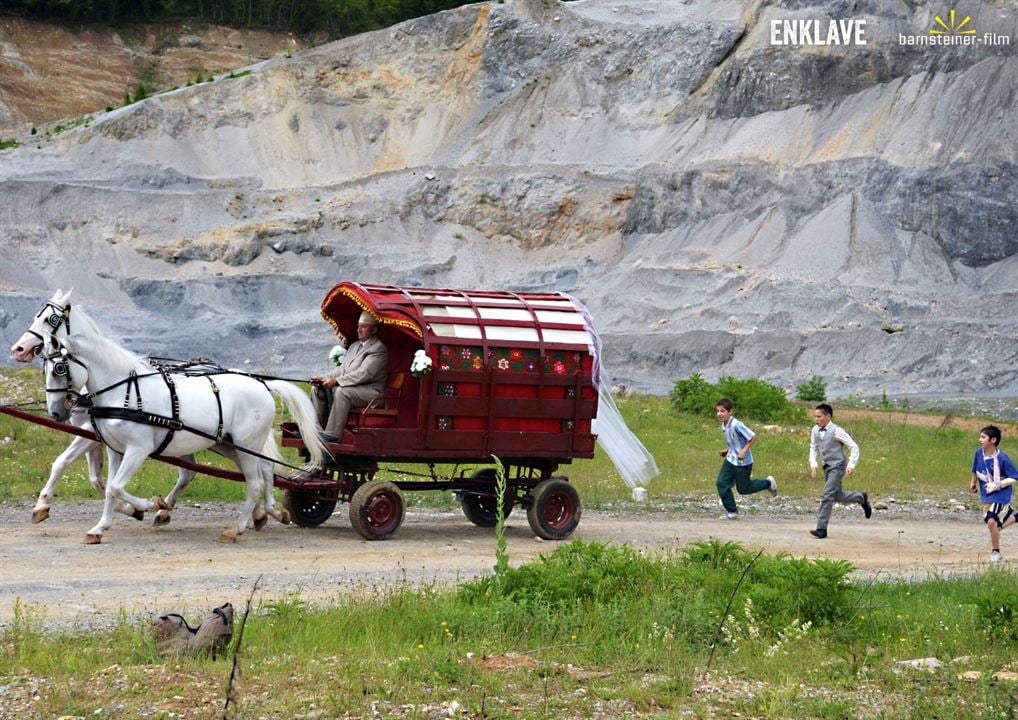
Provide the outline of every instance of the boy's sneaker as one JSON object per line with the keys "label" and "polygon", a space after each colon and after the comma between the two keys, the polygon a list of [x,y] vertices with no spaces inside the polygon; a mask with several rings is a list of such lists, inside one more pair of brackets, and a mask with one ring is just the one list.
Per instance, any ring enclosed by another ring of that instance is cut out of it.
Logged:
{"label": "boy's sneaker", "polygon": [[729,512],[719,518],[721,520],[735,521],[739,520],[739,512]]}
{"label": "boy's sneaker", "polygon": [[989,561],[991,564],[1000,563],[1002,560],[1002,556],[1000,550],[992,550],[989,556]]}
{"label": "boy's sneaker", "polygon": [[872,512],[872,507],[868,500],[868,493],[864,492],[863,497],[862,507],[866,519],[871,518]]}
{"label": "boy's sneaker", "polygon": [[777,484],[773,476],[767,476],[766,480],[769,482],[769,491],[774,497],[778,496],[779,492]]}

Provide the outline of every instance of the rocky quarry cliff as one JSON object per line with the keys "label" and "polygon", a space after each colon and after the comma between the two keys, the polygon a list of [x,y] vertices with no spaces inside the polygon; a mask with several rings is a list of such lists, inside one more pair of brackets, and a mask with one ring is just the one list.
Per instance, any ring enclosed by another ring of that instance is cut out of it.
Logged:
{"label": "rocky quarry cliff", "polygon": [[[900,44],[901,36],[927,35],[946,5],[922,1],[509,0],[472,5],[252,65],[250,73],[180,89],[104,114],[47,140],[21,132],[18,147],[0,152],[0,337],[9,347],[55,288],[74,287],[74,296],[132,349],[177,357],[201,355],[291,377],[321,368],[333,340],[317,309],[328,288],[342,279],[434,287],[562,290],[587,303],[603,337],[606,365],[617,382],[660,393],[686,374],[757,376],[787,387],[820,373],[834,392],[1018,395],[1018,101],[1018,9],[1004,0],[957,3],[955,11],[994,43],[929,47]],[[865,19],[865,45],[774,45],[771,21]]]}

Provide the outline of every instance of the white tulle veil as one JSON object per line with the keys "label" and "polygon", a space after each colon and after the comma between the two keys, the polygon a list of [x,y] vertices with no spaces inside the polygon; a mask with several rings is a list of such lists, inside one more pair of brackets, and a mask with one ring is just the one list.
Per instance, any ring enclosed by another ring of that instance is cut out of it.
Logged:
{"label": "white tulle veil", "polygon": [[632,488],[645,485],[660,473],[652,455],[626,424],[611,393],[611,383],[602,361],[600,338],[594,327],[589,312],[583,304],[574,298],[567,296],[586,320],[586,329],[592,340],[590,351],[593,358],[593,380],[598,391],[599,399],[597,415],[592,424],[592,430],[598,437],[598,442],[611,460],[622,478]]}

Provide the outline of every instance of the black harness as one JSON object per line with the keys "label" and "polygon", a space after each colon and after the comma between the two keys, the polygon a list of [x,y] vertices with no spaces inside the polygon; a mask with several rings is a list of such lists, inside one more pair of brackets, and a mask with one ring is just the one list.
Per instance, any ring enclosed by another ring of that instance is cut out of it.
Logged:
{"label": "black harness", "polygon": [[[69,375],[72,362],[87,370],[83,363],[68,352],[54,334],[62,325],[69,337],[71,329],[70,322],[71,304],[61,307],[49,301],[36,317],[41,317],[47,308],[53,311],[45,321],[53,329],[48,338],[56,345],[56,351],[43,356],[44,364],[54,362],[53,374],[58,377],[67,377],[66,388],[46,388],[46,392],[65,392],[64,406],[69,410],[78,407],[87,408],[95,434],[103,444],[113,448],[103,437],[97,421],[105,419],[121,419],[167,429],[166,436],[150,457],[161,455],[178,431],[188,432],[213,441],[219,445],[298,470],[302,468],[233,443],[228,435],[224,435],[223,408],[219,389],[214,380],[215,375],[229,374],[246,376],[257,380],[270,392],[265,380],[273,378],[229,370],[206,358],[195,358],[185,361],[178,361],[165,358],[151,358],[151,364],[155,367],[155,372],[140,374],[134,371],[126,378],[94,392],[82,394],[73,389]],[[219,411],[216,435],[185,425],[180,419],[179,403],[174,380],[174,375],[189,377],[207,377]],[[167,416],[144,411],[139,379],[159,374],[170,392],[172,416]],[[123,407],[102,407],[94,405],[94,398],[121,386],[126,385]],[[39,353],[48,340],[42,335],[29,329],[30,334],[41,341]],[[136,407],[131,407],[132,388],[136,399]]]}
{"label": "black harness", "polygon": [[[301,468],[253,450],[236,445],[224,432],[223,409],[220,391],[214,380],[214,375],[233,374],[250,376],[244,373],[235,373],[204,359],[171,365],[157,365],[154,372],[141,374],[132,371],[127,378],[99,390],[84,394],[78,393],[71,388],[68,363],[72,362],[88,370],[86,366],[62,347],[57,351],[44,356],[44,363],[55,362],[53,374],[59,377],[67,377],[67,388],[46,388],[46,392],[66,392],[65,407],[70,410],[75,407],[87,408],[94,432],[103,444],[113,447],[103,436],[97,421],[107,419],[119,419],[167,429],[166,435],[149,457],[161,455],[178,431],[188,432],[213,441],[222,446],[295,469]],[[217,404],[218,420],[216,433],[212,434],[184,424],[180,418],[180,406],[174,379],[175,374],[190,377],[206,377]],[[170,394],[172,415],[168,416],[145,411],[138,380],[156,375],[161,376]],[[123,385],[126,392],[122,407],[94,406],[94,398]],[[132,390],[136,407],[131,408]],[[256,377],[266,388],[264,380]]]}

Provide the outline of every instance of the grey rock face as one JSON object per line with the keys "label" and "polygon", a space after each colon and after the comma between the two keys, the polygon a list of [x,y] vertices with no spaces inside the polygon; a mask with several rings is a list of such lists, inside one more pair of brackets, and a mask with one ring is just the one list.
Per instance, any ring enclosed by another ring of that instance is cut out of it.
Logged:
{"label": "grey rock face", "polygon": [[[333,340],[317,309],[327,290],[341,279],[419,286],[563,290],[588,303],[604,341],[606,365],[618,382],[659,392],[691,372],[761,377],[788,387],[820,373],[835,393],[1018,393],[1016,187],[1018,140],[1016,13],[1008,3],[959,2],[955,10],[977,29],[1012,38],[1009,44],[917,48],[898,41],[905,35],[927,35],[942,7],[933,3],[590,0],[562,3],[521,1],[467,6],[252,67],[251,74],[174,91],[105,115],[46,144],[0,151],[0,293],[0,339],[11,344],[54,288],[67,287],[133,349],[178,357],[201,355],[290,376],[320,370]],[[771,23],[798,20],[866,20],[866,46],[773,45]]]}

